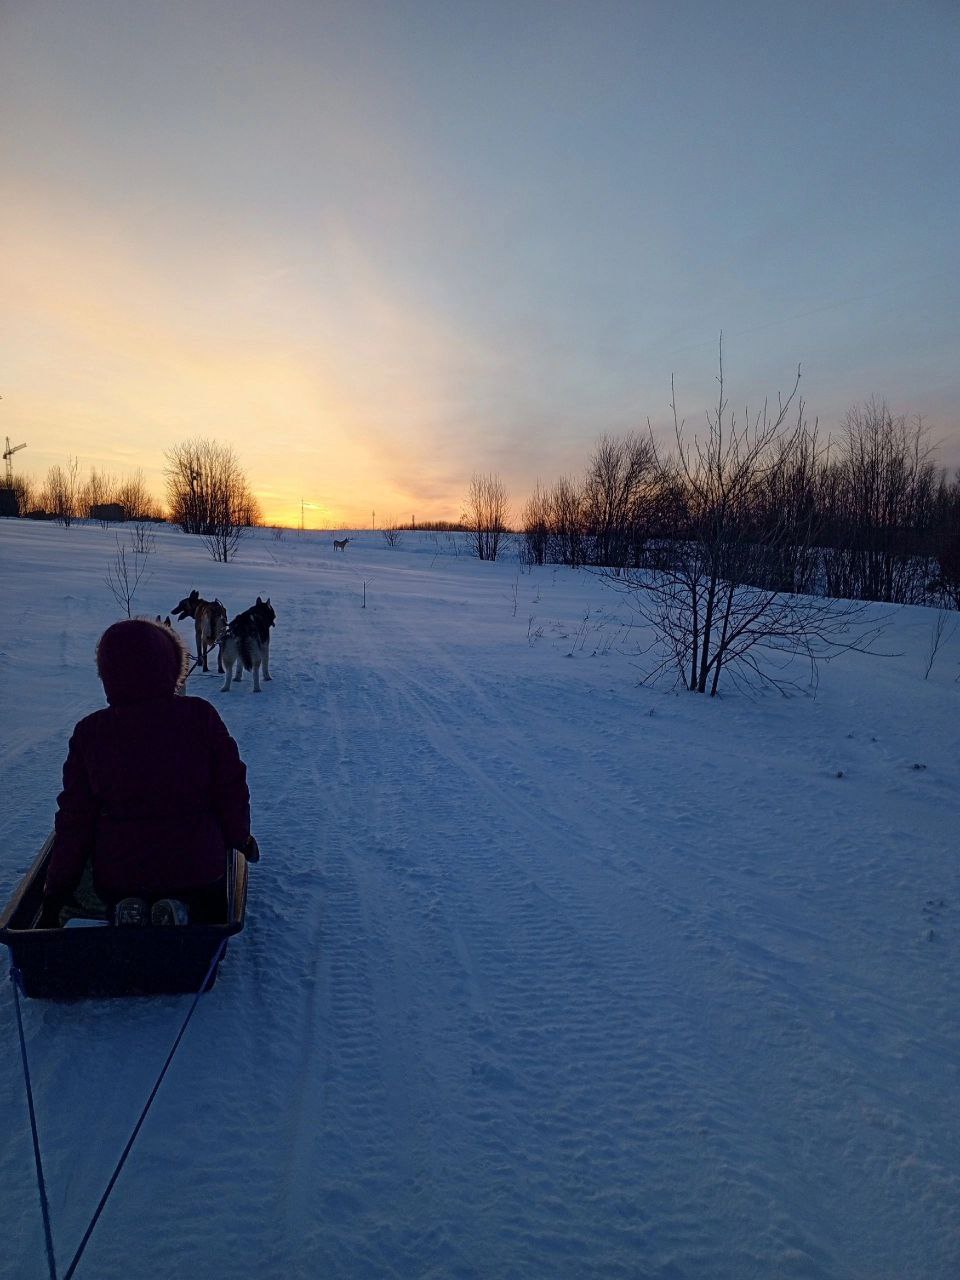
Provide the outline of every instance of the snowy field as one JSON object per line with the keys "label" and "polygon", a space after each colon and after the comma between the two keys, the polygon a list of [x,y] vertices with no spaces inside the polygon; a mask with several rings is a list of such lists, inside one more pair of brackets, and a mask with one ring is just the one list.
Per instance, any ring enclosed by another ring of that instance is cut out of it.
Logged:
{"label": "snowy field", "polygon": [[[194,586],[238,613],[262,593],[277,607],[271,682],[255,697],[247,680],[222,696],[216,676],[193,675],[188,691],[216,703],[247,759],[262,863],[252,869],[246,931],[231,944],[216,990],[203,1000],[80,1266],[79,1277],[398,1278],[582,1278],[937,1280],[960,1276],[960,673],[960,635],[954,634],[924,681],[933,611],[890,608],[884,659],[847,655],[823,670],[818,698],[705,698],[641,688],[625,602],[588,573],[476,562],[445,535],[409,534],[392,550],[377,533],[358,534],[341,555],[326,534],[250,539],[231,566],[213,564],[198,540],[162,529],[136,611],[163,614]],[[119,613],[104,581],[114,533],[0,520],[3,633],[0,637],[0,889],[5,900],[50,828],[70,727],[103,701],[92,660],[96,638]],[[24,1005],[58,1258],[70,1259],[186,1010],[184,999]],[[47,1275],[10,985],[4,982],[0,1010],[8,1050],[0,1057],[2,1275],[24,1280]]]}

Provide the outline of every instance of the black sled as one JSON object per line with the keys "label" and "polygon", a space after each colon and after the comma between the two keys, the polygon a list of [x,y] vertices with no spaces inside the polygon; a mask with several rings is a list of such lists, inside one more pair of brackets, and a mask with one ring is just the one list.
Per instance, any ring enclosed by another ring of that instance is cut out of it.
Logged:
{"label": "black sled", "polygon": [[247,863],[242,854],[233,849],[228,856],[227,890],[222,923],[189,924],[181,927],[119,928],[104,924],[91,927],[46,928],[40,926],[43,887],[53,839],[51,833],[0,916],[0,941],[10,949],[12,968],[19,971],[22,989],[28,997],[47,999],[96,998],[196,993],[206,977],[205,992],[214,986],[222,954],[211,971],[210,966],[228,938],[240,932],[244,925],[247,890]]}

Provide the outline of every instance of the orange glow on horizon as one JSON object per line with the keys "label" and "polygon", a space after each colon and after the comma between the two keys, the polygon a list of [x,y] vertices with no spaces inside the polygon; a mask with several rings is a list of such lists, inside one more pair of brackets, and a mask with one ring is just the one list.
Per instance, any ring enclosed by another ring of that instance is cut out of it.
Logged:
{"label": "orange glow on horizon", "polygon": [[459,341],[429,316],[390,294],[346,234],[335,247],[345,284],[332,300],[294,274],[269,269],[276,245],[177,246],[176,258],[164,258],[127,228],[105,224],[102,211],[13,184],[0,217],[18,253],[7,260],[0,312],[5,357],[1,427],[28,445],[16,469],[41,485],[50,467],[77,456],[82,479],[94,468],[124,478],[140,468],[149,491],[164,503],[164,450],[196,435],[232,445],[259,500],[265,523],[299,528],[303,498],[305,528],[370,527],[374,510],[378,527],[401,520],[456,517],[468,482],[458,461],[436,446],[437,404],[444,402],[443,370],[451,358],[467,359]]}

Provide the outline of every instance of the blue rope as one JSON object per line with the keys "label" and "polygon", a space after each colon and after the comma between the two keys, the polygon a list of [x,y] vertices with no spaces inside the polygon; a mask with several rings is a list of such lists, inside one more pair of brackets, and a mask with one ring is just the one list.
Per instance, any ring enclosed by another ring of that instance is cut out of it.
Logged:
{"label": "blue rope", "polygon": [[203,992],[223,953],[227,942],[225,937],[221,942],[204,977],[147,1101],[131,1134],[115,1169],[102,1195],[91,1220],[68,1268],[64,1274],[63,1280],[69,1280],[73,1277],[82,1255],[117,1180],[182,1039]]}
{"label": "blue rope", "polygon": [[[204,991],[228,943],[225,937],[221,942],[197,991],[172,1047],[104,1191],[81,1241],[62,1279],[72,1280],[83,1253],[143,1124]],[[51,1280],[58,1280],[53,1244],[48,1203],[42,1165],[18,990],[19,971],[11,968],[11,977],[14,987],[17,1020],[31,1126],[38,1183],[45,1234],[48,1264]]]}
{"label": "blue rope", "polygon": [[17,968],[11,967],[10,978],[13,985],[16,1016],[32,1137],[37,1178],[41,1204],[48,1266],[51,1280],[57,1280],[57,1273],[51,1226],[48,1200],[44,1178],[26,1044],[24,1034],[19,994],[21,975]]}

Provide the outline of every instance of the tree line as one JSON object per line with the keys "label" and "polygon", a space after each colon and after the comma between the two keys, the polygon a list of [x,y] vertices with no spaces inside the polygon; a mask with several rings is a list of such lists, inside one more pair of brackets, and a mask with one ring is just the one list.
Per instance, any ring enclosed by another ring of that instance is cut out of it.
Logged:
{"label": "tree line", "polygon": [[675,415],[672,446],[663,450],[649,433],[599,437],[582,476],[561,477],[548,487],[538,484],[521,517],[523,554],[530,563],[594,566],[614,574],[645,569],[666,570],[687,558],[692,545],[714,558],[719,575],[766,590],[836,599],[913,604],[947,603],[960,609],[960,471],[951,478],[937,460],[923,421],[894,414],[884,400],[876,398],[850,408],[837,435],[824,441],[816,424],[808,424],[795,387],[775,413],[765,410],[750,421],[736,422],[723,396],[702,434],[692,437]]}
{"label": "tree line", "polygon": [[72,458],[65,464],[50,467],[44,480],[39,483],[22,474],[15,475],[11,486],[13,494],[12,513],[27,517],[53,519],[68,527],[75,519],[96,519],[105,524],[117,520],[154,520],[164,518],[160,505],[148,491],[140,469],[125,478],[93,467],[86,478],[81,478],[78,459]]}
{"label": "tree line", "polygon": [[214,559],[226,561],[232,558],[245,531],[261,523],[261,510],[234,449],[211,439],[196,438],[181,442],[166,451],[165,481],[167,512],[148,491],[140,470],[125,479],[94,468],[84,480],[80,475],[78,458],[71,458],[65,466],[53,465],[40,485],[19,474],[13,480],[9,514],[51,519],[67,527],[78,519],[97,519],[103,526],[122,521],[144,522],[167,520],[203,540]]}

